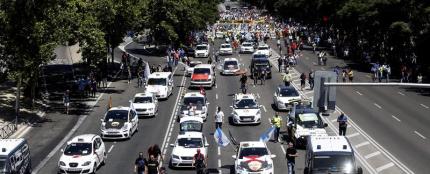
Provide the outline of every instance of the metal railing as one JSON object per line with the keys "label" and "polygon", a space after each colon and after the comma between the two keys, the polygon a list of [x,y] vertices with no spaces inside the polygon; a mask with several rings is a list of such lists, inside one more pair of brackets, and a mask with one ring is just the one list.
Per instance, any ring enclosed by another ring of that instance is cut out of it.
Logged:
{"label": "metal railing", "polygon": [[12,135],[12,134],[16,132],[17,128],[17,125],[15,124],[15,120],[13,121],[8,123],[2,127],[0,127],[0,138],[2,139],[7,138]]}

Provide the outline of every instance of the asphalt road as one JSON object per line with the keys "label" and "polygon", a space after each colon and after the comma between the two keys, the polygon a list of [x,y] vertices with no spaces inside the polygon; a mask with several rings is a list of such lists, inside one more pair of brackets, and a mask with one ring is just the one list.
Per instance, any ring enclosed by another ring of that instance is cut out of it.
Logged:
{"label": "asphalt road", "polygon": [[[430,106],[429,99],[414,92],[394,87],[380,88],[347,87],[337,90],[337,105],[362,129],[415,173],[426,173],[430,167],[426,164],[430,161],[429,142],[428,138],[430,134],[427,124],[429,120],[429,109],[423,106]],[[227,119],[231,112],[232,95],[239,92],[239,77],[233,76],[222,76],[217,73],[217,86],[210,90],[206,90],[210,105],[208,119],[205,124],[204,133],[209,142],[209,163],[208,168],[211,173],[230,173],[233,168],[234,160],[230,157],[235,153],[233,145],[222,148],[218,148],[213,139],[215,107],[220,105],[226,116],[223,128],[225,133],[230,132],[239,141],[258,140],[259,136],[270,126],[269,119],[273,116],[272,97],[275,87],[281,84],[280,75],[275,68],[272,68],[273,78],[266,81],[265,85],[249,86],[249,92],[256,95],[260,104],[264,105],[262,112],[262,124],[252,126],[238,126],[230,125]],[[173,94],[167,101],[161,101],[159,114],[155,118],[145,119],[140,119],[139,130],[129,141],[105,141],[108,152],[107,164],[99,169],[99,173],[113,174],[120,173],[133,173],[133,163],[139,151],[145,151],[151,144],[158,144],[165,149],[163,165],[167,167],[172,148],[167,145],[173,143],[178,135],[178,125],[174,118],[176,117],[176,108],[181,96],[186,92],[196,91],[188,88],[189,78],[183,76],[183,66],[179,65],[175,71],[174,82],[175,86]],[[109,96],[113,97],[113,106],[128,106],[128,102],[136,92],[143,92],[144,88],[137,88],[135,79],[131,85],[124,80],[113,82],[110,88],[110,94],[106,94],[101,97],[95,107],[82,124],[72,136],[88,133],[99,134],[100,119],[104,115]],[[283,173],[287,170],[285,156],[285,145],[278,143],[268,142],[268,146],[271,152],[277,155],[274,161],[275,173]],[[42,142],[38,145],[36,139],[28,138],[38,146],[30,148],[35,149],[44,148],[33,155],[33,162],[36,167],[58,143],[62,137],[55,138],[49,146]],[[304,57],[296,68],[300,72],[319,69],[323,68],[313,64],[316,58],[311,52],[304,51]],[[56,151],[38,173],[56,173],[60,151]],[[68,123],[63,126],[60,133],[65,136],[68,130],[72,129],[78,117],[68,117]],[[299,151],[296,168],[298,173],[302,171],[304,166],[304,151]],[[151,57],[136,55],[153,64],[164,64],[165,60],[159,57]],[[237,57],[244,66],[248,68],[251,55],[235,55],[225,57]],[[195,173],[191,169],[168,169],[168,173]],[[54,127],[50,129],[39,130],[40,138],[49,136],[50,131],[57,131]],[[356,72],[356,79],[362,81],[370,80],[365,73]],[[133,42],[125,49],[138,49],[143,46]],[[341,64],[341,60],[329,59],[329,65]],[[329,134],[336,134],[333,130],[328,129]],[[218,40],[215,45],[215,51],[219,45]],[[390,173],[402,173],[400,170]],[[420,137],[415,131],[426,138]],[[282,113],[284,120],[286,113]],[[204,62],[208,59],[200,59]],[[43,131],[49,133],[44,135]],[[366,170],[365,173],[372,173]]]}

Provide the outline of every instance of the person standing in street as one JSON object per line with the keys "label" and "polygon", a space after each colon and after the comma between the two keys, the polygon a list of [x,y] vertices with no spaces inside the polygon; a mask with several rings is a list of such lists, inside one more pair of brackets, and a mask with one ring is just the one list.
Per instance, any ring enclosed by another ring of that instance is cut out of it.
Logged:
{"label": "person standing in street", "polygon": [[295,172],[295,158],[298,157],[297,152],[297,151],[294,146],[292,142],[288,143],[288,147],[286,151],[286,155],[288,170],[288,174],[294,174]]}
{"label": "person standing in street", "polygon": [[283,81],[285,85],[286,86],[290,86],[290,84],[292,80],[292,78],[288,71],[289,70],[287,70],[284,75],[283,77]]}
{"label": "person standing in street", "polygon": [[300,75],[301,83],[301,90],[302,92],[304,87],[305,89],[306,81],[306,77],[305,73],[303,73]]}
{"label": "person standing in street", "polygon": [[308,81],[310,86],[310,90],[313,90],[314,86],[314,72],[311,70],[308,75]]}
{"label": "person standing in street", "polygon": [[192,165],[193,166],[195,167],[196,171],[197,174],[204,174],[205,172],[206,164],[206,160],[205,156],[201,153],[200,149],[197,149],[197,153],[194,155]]}
{"label": "person standing in street", "polygon": [[278,60],[278,68],[279,72],[282,72],[282,64],[283,62],[282,57],[279,57]]}
{"label": "person standing in street", "polygon": [[337,122],[339,123],[339,136],[344,136],[346,135],[347,125],[347,120],[348,120],[344,113],[340,113],[342,114],[337,118]]}
{"label": "person standing in street", "polygon": [[135,161],[134,168],[134,172],[137,174],[144,174],[145,172],[146,165],[145,164],[145,160],[143,156],[143,152],[139,152],[139,156],[138,157]]}
{"label": "person standing in street", "polygon": [[221,110],[221,108],[219,105],[217,108],[217,111],[215,115],[215,126],[216,130],[218,128],[222,129],[222,125],[224,116],[224,114]]}
{"label": "person standing in street", "polygon": [[158,160],[153,156],[155,155],[150,155],[150,159],[146,161],[146,165],[145,174],[158,174],[159,170],[159,164]]}
{"label": "person standing in street", "polygon": [[353,70],[351,69],[349,69],[348,76],[350,82],[353,82],[353,76],[354,78]]}
{"label": "person standing in street", "polygon": [[65,113],[68,114],[69,114],[70,100],[70,93],[69,95],[70,91],[68,90],[66,90],[63,96],[63,102],[65,109]]}
{"label": "person standing in street", "polygon": [[279,142],[280,129],[282,124],[282,118],[280,117],[278,112],[276,112],[274,117],[273,117],[271,121],[272,125],[276,126],[275,127],[274,138],[274,143]]}

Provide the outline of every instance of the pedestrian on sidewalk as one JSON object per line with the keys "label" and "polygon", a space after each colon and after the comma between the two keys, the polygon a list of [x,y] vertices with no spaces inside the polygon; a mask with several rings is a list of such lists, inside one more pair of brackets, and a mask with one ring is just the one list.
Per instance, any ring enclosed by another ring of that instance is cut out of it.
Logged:
{"label": "pedestrian on sidewalk", "polygon": [[288,143],[288,147],[286,151],[286,155],[288,170],[288,174],[295,174],[295,158],[298,157],[297,152],[297,151],[294,146],[292,142]]}
{"label": "pedestrian on sidewalk", "polygon": [[350,67],[348,74],[348,77],[350,82],[353,82],[353,78],[354,76],[353,71]]}
{"label": "pedestrian on sidewalk", "polygon": [[337,118],[337,122],[339,123],[339,136],[344,136],[346,135],[347,125],[348,120],[347,115],[346,117],[344,113],[340,113],[342,114]]}
{"label": "pedestrian on sidewalk", "polygon": [[217,108],[217,111],[215,115],[215,129],[219,128],[222,129],[222,125],[224,116],[224,114],[221,110],[221,108],[219,105]]}
{"label": "pedestrian on sidewalk", "polygon": [[302,92],[304,87],[305,88],[306,77],[305,73],[303,73],[300,75],[301,83],[301,90]]}
{"label": "pedestrian on sidewalk", "polygon": [[386,81],[387,83],[390,82],[391,69],[390,65],[387,64],[386,69]]}
{"label": "pedestrian on sidewalk", "polygon": [[280,117],[278,112],[276,112],[274,117],[271,120],[272,125],[276,126],[275,127],[274,137],[274,141],[275,143],[279,142],[280,129],[282,124],[282,118]]}
{"label": "pedestrian on sidewalk", "polygon": [[314,86],[314,74],[313,70],[311,70],[308,75],[308,81],[310,86],[310,90],[313,90]]}
{"label": "pedestrian on sidewalk", "polygon": [[91,81],[91,96],[94,97],[96,96],[97,88],[97,83],[94,77],[93,77]]}
{"label": "pedestrian on sidewalk", "polygon": [[342,81],[345,82],[346,82],[347,74],[346,69],[343,69],[342,72]]}
{"label": "pedestrian on sidewalk", "polygon": [[63,96],[63,102],[65,109],[65,113],[68,114],[69,114],[70,100],[70,93],[69,95],[70,91],[68,90],[66,90]]}
{"label": "pedestrian on sidewalk", "polygon": [[132,77],[131,68],[130,66],[127,67],[128,77],[128,84],[132,83],[131,82]]}

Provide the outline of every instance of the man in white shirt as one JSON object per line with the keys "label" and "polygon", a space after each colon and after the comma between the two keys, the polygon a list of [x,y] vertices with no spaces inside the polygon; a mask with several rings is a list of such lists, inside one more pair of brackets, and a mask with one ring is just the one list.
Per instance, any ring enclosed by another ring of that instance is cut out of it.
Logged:
{"label": "man in white shirt", "polygon": [[221,110],[221,108],[219,105],[217,108],[217,111],[215,115],[215,126],[216,130],[218,128],[222,129],[222,126],[224,114]]}

